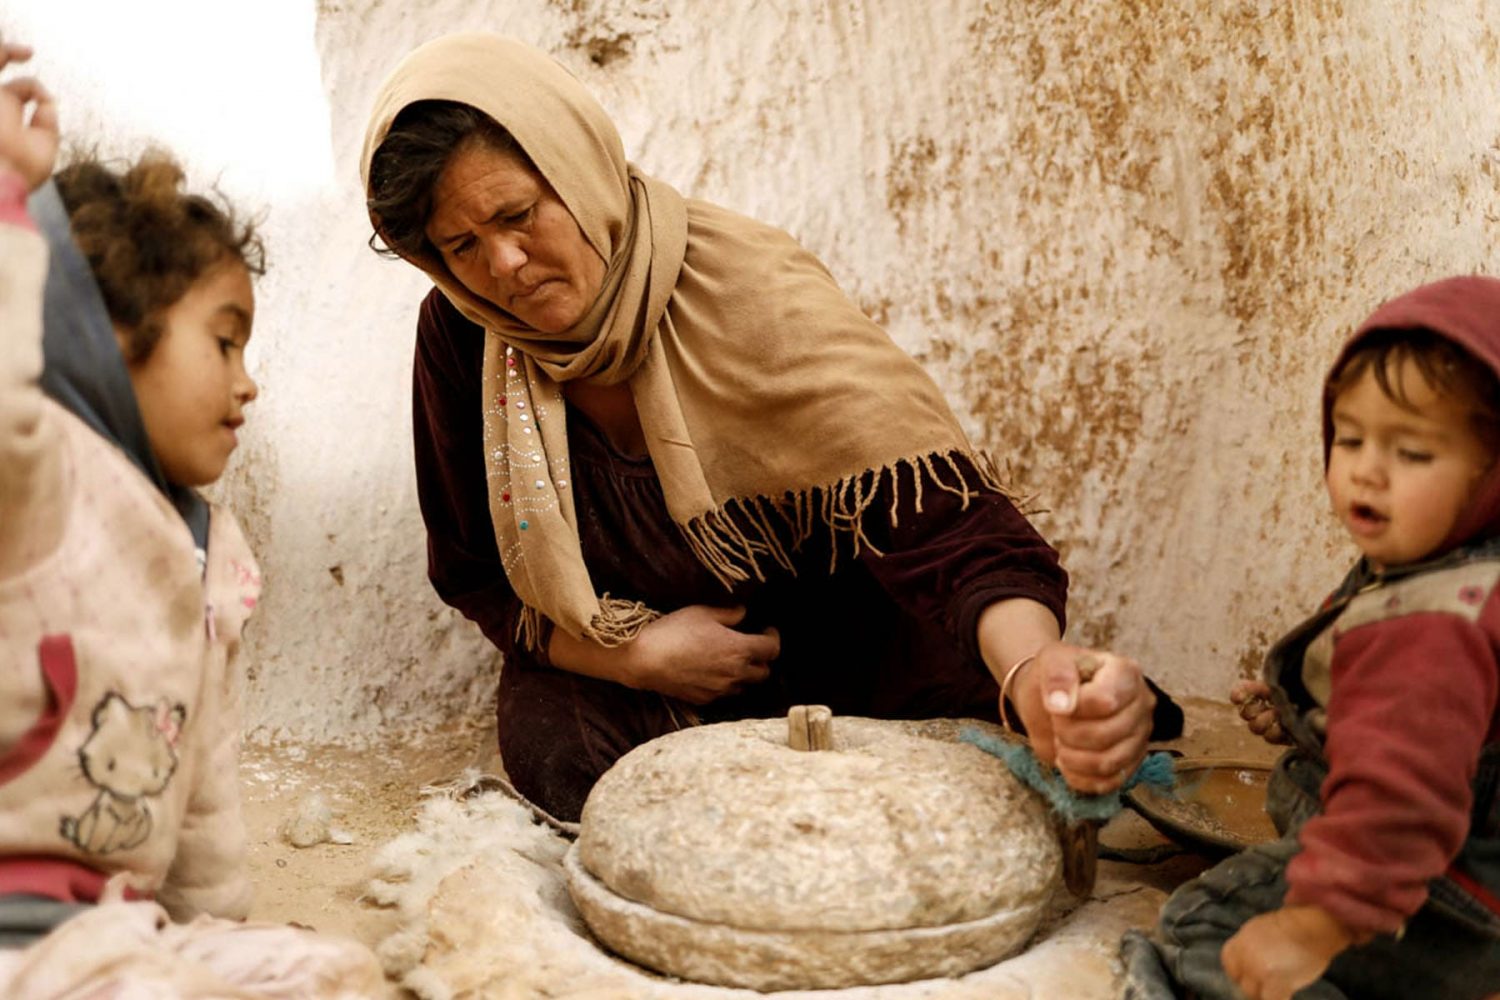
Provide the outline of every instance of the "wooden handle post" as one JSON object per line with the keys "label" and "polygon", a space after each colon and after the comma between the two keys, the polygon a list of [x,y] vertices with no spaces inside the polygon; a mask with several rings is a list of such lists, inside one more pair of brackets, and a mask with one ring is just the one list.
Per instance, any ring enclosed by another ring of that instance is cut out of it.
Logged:
{"label": "wooden handle post", "polygon": [[788,713],[788,746],[800,751],[832,750],[832,711],[825,705],[800,705],[791,707]]}

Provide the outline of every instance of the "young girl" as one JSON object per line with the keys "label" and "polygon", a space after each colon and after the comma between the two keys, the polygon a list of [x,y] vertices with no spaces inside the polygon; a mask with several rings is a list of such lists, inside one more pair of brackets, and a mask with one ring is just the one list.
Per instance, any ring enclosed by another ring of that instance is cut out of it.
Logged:
{"label": "young girl", "polygon": [[[250,277],[262,270],[260,245],[252,229],[212,200],[182,192],[182,170],[162,154],[149,154],[120,172],[88,158],[66,168],[33,200],[53,242],[44,338],[42,301],[49,249],[28,214],[24,196],[46,182],[57,146],[55,117],[47,94],[32,81],[10,81],[0,90],[0,659],[0,946],[0,993],[11,996],[135,988],[155,995],[364,996],[379,991],[379,975],[367,950],[295,930],[228,923],[245,917],[251,901],[236,767],[240,726],[236,653],[260,589],[260,572],[232,515],[193,492],[222,474],[257,388],[243,365],[255,309]],[[0,67],[30,53],[0,43]]]}

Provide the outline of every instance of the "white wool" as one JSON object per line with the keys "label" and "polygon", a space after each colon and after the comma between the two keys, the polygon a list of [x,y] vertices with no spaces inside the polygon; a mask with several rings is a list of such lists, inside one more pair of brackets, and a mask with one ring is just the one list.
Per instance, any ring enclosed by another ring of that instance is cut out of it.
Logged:
{"label": "white wool", "polygon": [[[377,903],[396,906],[402,915],[401,929],[382,943],[378,951],[388,975],[400,978],[416,969],[427,945],[428,904],[446,876],[478,859],[492,858],[522,869],[550,866],[560,872],[560,861],[568,846],[566,840],[535,822],[530,811],[501,793],[489,793],[466,801],[444,796],[430,797],[419,815],[416,829],[386,844],[376,853],[368,895]],[[419,991],[421,996],[445,997],[449,994],[434,989]]]}
{"label": "white wool", "polygon": [[332,824],[335,813],[322,792],[313,792],[303,798],[278,828],[278,833],[282,840],[296,848],[306,848],[330,841],[333,835]]}
{"label": "white wool", "polygon": [[369,896],[399,909],[401,926],[377,949],[389,974],[423,1000],[450,1000],[457,996],[504,1000],[544,997],[559,1000],[754,1000],[1012,1000],[1035,997],[1112,998],[1118,995],[1117,943],[1125,928],[1150,926],[1164,897],[1160,891],[1102,874],[1093,898],[1073,911],[1054,913],[1027,951],[996,966],[958,978],[826,991],[792,991],[770,994],[663,979],[614,957],[593,942],[568,896],[561,863],[569,842],[504,793],[490,792],[464,800],[437,796],[426,803],[417,820],[417,828],[380,849]]}

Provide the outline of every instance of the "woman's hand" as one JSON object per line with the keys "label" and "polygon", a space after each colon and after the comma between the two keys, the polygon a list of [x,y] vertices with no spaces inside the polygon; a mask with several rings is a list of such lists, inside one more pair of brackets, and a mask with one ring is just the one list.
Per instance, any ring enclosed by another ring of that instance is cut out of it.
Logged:
{"label": "woman's hand", "polygon": [[705,704],[764,680],[769,674],[769,663],[779,655],[780,643],[778,630],[770,627],[759,633],[743,633],[732,628],[745,617],[744,607],[724,608],[694,604],[666,615],[648,624],[633,641],[622,647],[626,658],[624,682],[634,687],[652,690],[694,704]]}
{"label": "woman's hand", "polygon": [[1117,790],[1144,758],[1156,700],[1134,660],[1061,642],[1058,619],[1043,604],[1027,598],[1010,598],[990,604],[980,616],[977,636],[982,657],[995,678],[1002,683],[1012,664],[1030,659],[1010,681],[1010,699],[1029,736],[1034,753],[1043,763],[1055,765],[1069,785],[1082,793],[1097,794]]}
{"label": "woman's hand", "polygon": [[[34,78],[23,77],[6,81],[0,88],[0,171],[14,171],[23,179],[29,191],[37,188],[50,176],[59,146],[58,120],[54,101],[46,89]],[[29,47],[0,41],[0,71],[13,62],[25,62],[33,52]]]}
{"label": "woman's hand", "polygon": [[1138,664],[1128,658],[1054,641],[1040,648],[1034,659],[1012,680],[1011,699],[1039,760],[1056,766],[1070,787],[1087,794],[1100,794],[1118,789],[1144,759],[1156,699],[1147,686]]}
{"label": "woman's hand", "polygon": [[1259,915],[1246,922],[1224,945],[1220,957],[1226,973],[1235,982],[1249,1000],[1289,1000],[1296,992],[1320,978],[1334,957],[1357,941],[1355,935],[1319,906],[1291,906]]}
{"label": "woman's hand", "polygon": [[1283,731],[1271,702],[1271,690],[1263,680],[1244,679],[1235,683],[1231,689],[1230,701],[1238,707],[1241,718],[1246,721],[1251,732],[1274,744],[1288,744],[1290,740]]}

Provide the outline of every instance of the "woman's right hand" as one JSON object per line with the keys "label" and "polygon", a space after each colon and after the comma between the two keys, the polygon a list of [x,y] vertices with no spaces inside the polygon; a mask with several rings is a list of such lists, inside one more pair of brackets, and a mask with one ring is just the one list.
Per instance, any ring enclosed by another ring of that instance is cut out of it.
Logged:
{"label": "woman's right hand", "polygon": [[1241,718],[1246,721],[1250,730],[1270,743],[1283,745],[1291,742],[1282,729],[1271,701],[1271,690],[1264,681],[1256,679],[1243,679],[1233,685],[1230,695],[1231,702],[1238,707]]}
{"label": "woman's right hand", "polygon": [[692,604],[653,621],[622,649],[627,650],[629,685],[654,691],[694,704],[705,704],[764,680],[769,674],[769,663],[780,654],[780,638],[775,627],[756,633],[739,632],[733,627],[745,617],[744,607],[726,608]]}

